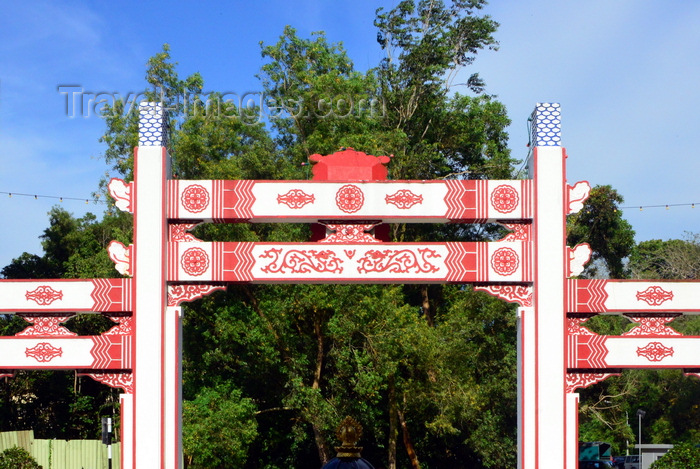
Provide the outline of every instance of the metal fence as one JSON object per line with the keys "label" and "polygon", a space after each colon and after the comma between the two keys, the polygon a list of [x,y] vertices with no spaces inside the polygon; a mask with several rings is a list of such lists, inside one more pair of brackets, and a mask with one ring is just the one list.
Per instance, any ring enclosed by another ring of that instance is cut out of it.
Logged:
{"label": "metal fence", "polygon": [[[99,440],[48,440],[34,439],[33,430],[26,431],[0,432],[0,452],[15,446],[21,447],[28,451],[44,469],[108,469],[108,458],[107,447]],[[120,443],[113,443],[112,448],[112,468],[120,468]]]}

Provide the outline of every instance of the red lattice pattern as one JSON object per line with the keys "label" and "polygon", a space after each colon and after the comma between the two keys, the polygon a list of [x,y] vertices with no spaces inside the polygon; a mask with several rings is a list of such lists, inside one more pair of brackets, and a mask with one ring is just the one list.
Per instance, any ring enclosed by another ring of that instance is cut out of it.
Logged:
{"label": "red lattice pattern", "polygon": [[346,225],[326,224],[326,227],[333,232],[329,234],[324,238],[325,239],[318,241],[322,243],[377,243],[382,242],[375,238],[372,234],[368,233],[375,225]]}
{"label": "red lattice pattern", "polygon": [[502,276],[508,276],[514,274],[517,270],[519,266],[519,257],[514,249],[503,247],[505,248],[500,248],[495,251],[491,259],[491,266],[496,273]]}
{"label": "red lattice pattern", "polygon": [[490,198],[491,204],[499,213],[509,213],[515,210],[519,203],[519,198],[518,193],[512,186],[506,185],[498,185],[493,191]]}
{"label": "red lattice pattern", "polygon": [[346,213],[354,213],[361,209],[364,203],[364,194],[360,188],[351,184],[342,186],[337,192],[335,199],[339,209]]}
{"label": "red lattice pattern", "polygon": [[181,264],[183,269],[188,275],[195,276],[200,276],[206,272],[210,263],[208,254],[203,249],[194,247],[186,250],[181,257]]}
{"label": "red lattice pattern", "polygon": [[210,196],[207,190],[203,186],[196,184],[189,186],[183,190],[181,197],[181,202],[184,208],[193,213],[198,213],[204,211],[209,206],[210,200]]}

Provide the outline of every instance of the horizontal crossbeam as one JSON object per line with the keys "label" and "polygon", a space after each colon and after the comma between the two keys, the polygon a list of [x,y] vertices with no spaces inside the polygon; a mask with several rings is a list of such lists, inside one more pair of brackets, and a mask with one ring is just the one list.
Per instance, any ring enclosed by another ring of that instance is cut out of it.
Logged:
{"label": "horizontal crossbeam", "polygon": [[82,312],[86,311],[103,312],[127,312],[132,311],[131,299],[132,279],[118,279],[62,280],[53,279],[47,280],[0,280],[0,313],[17,312]]}
{"label": "horizontal crossbeam", "polygon": [[688,314],[700,314],[700,281],[675,281],[653,280],[636,281],[632,280],[573,280],[568,280],[568,300],[567,311],[573,313],[626,313],[665,312],[680,312]]}
{"label": "horizontal crossbeam", "polygon": [[168,282],[240,282],[263,283],[514,283],[527,283],[532,281],[532,245],[528,242],[508,242],[389,243],[357,244],[221,242],[217,243],[195,242],[171,242],[169,248]]}
{"label": "horizontal crossbeam", "polygon": [[467,180],[356,182],[223,180],[168,180],[169,219],[226,222],[265,222],[310,223],[325,219],[346,220],[373,220],[385,222],[438,223],[451,222],[470,223],[492,221],[518,221],[532,219],[532,180]]}

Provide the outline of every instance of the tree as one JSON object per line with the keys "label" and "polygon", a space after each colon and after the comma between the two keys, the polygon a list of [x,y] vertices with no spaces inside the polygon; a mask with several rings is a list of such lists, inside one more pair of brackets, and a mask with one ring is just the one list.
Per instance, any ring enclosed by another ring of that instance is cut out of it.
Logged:
{"label": "tree", "polygon": [[700,447],[691,443],[685,443],[676,445],[667,453],[652,463],[649,469],[692,469],[700,467]]}
{"label": "tree", "polygon": [[16,446],[0,453],[0,469],[42,469],[42,468],[29,453],[24,449]]}
{"label": "tree", "polygon": [[[228,389],[223,384],[215,389],[207,388],[202,390],[194,400],[185,402],[183,413],[183,420],[185,424],[183,438],[183,449],[190,468],[221,468],[240,467],[246,460],[248,446],[257,436],[257,424],[253,415],[255,406],[251,399],[242,398],[240,390]],[[212,434],[216,434],[216,438],[212,438]]]}
{"label": "tree", "polygon": [[631,226],[623,217],[619,205],[625,200],[610,185],[593,187],[582,209],[577,213],[569,216],[567,223],[568,232],[567,237],[567,243],[570,247],[582,243],[588,243],[592,251],[591,261],[584,271],[584,275],[589,277],[604,274],[601,270],[599,263],[601,263],[610,278],[626,278],[626,273],[623,261],[630,255],[634,246],[634,232]]}

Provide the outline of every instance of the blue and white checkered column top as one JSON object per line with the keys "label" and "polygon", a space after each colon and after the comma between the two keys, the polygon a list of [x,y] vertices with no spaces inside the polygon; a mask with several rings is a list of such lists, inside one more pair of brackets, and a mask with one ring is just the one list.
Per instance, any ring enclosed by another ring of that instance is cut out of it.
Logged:
{"label": "blue and white checkered column top", "polygon": [[530,120],[531,142],[531,146],[561,146],[561,115],[559,103],[537,103]]}
{"label": "blue and white checkered column top", "polygon": [[167,115],[163,110],[161,103],[153,102],[141,102],[139,106],[139,146],[167,146],[168,139],[167,124]]}

